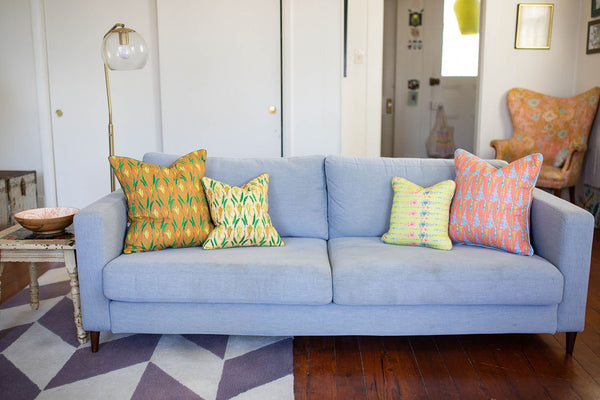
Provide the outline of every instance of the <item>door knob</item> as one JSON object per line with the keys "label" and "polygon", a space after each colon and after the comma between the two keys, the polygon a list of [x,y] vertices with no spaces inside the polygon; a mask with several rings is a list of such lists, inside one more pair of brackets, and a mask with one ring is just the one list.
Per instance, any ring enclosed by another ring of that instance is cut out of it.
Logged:
{"label": "door knob", "polygon": [[269,112],[269,113],[273,114],[276,113],[277,109],[276,106],[270,106],[268,110]]}
{"label": "door knob", "polygon": [[61,109],[57,109],[55,112],[55,113],[58,117],[62,117],[63,115],[63,111]]}

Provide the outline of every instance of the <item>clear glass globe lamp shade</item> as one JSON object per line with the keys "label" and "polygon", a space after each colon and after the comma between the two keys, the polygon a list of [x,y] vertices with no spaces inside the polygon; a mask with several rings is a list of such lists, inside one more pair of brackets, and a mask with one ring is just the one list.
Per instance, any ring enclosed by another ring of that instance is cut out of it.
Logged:
{"label": "clear glass globe lamp shade", "polygon": [[127,28],[117,28],[109,32],[105,37],[102,44],[102,58],[107,67],[112,70],[131,70],[140,69],[144,67],[147,61],[148,55],[148,48],[143,38],[136,32]]}

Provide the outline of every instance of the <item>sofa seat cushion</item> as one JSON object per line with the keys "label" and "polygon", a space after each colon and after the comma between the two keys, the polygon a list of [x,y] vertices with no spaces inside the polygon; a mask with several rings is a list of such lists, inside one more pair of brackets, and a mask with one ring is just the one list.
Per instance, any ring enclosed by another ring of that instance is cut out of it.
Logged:
{"label": "sofa seat cushion", "polygon": [[129,254],[123,254],[106,265],[103,271],[104,294],[108,299],[131,302],[244,303],[253,304],[329,304],[332,300],[331,273],[325,240],[310,238],[285,238],[285,247],[251,247],[205,250],[200,247],[161,250],[156,252]]}
{"label": "sofa seat cushion", "polygon": [[546,305],[557,304],[562,300],[563,276],[556,267],[539,256],[525,257],[494,249],[463,245],[455,245],[449,252],[421,247],[388,245],[376,237],[348,237],[329,240],[329,249],[333,280],[334,303],[345,305]]}

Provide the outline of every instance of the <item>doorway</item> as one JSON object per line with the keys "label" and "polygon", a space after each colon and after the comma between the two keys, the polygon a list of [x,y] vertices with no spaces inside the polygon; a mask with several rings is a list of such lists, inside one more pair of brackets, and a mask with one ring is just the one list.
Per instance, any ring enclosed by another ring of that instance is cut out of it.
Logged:
{"label": "doorway", "polygon": [[426,140],[435,123],[436,113],[439,106],[443,106],[449,126],[454,126],[454,143],[456,148],[462,148],[473,153],[475,138],[475,117],[478,76],[442,76],[442,53],[444,18],[444,7],[453,7],[454,0],[384,0],[382,109],[381,155],[389,157],[427,157]]}

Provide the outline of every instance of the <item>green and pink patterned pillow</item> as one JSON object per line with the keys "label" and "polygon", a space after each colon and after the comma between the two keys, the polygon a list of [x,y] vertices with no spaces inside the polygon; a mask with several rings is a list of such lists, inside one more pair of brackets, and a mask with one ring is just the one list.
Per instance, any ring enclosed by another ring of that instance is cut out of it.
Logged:
{"label": "green and pink patterned pillow", "polygon": [[538,153],[521,158],[500,169],[495,168],[483,160],[459,148],[455,153],[456,189],[450,212],[449,234],[453,242],[496,248],[523,255],[534,255],[529,236],[530,214],[533,191],[542,165],[543,157]]}
{"label": "green and pink patterned pillow", "polygon": [[455,182],[450,180],[444,181],[430,187],[424,188],[400,177],[393,177],[392,182],[394,194],[390,220],[390,230],[382,236],[382,241],[389,244],[421,246],[444,250],[452,249],[452,243],[448,235],[449,208],[454,194]]}
{"label": "green and pink patterned pillow", "polygon": [[208,249],[248,246],[283,246],[284,244],[276,230],[273,226],[268,211],[268,191],[269,175],[265,173],[253,179],[241,187],[232,186],[206,177],[202,178],[202,183],[208,202],[212,219],[215,226],[204,243],[203,248]]}

